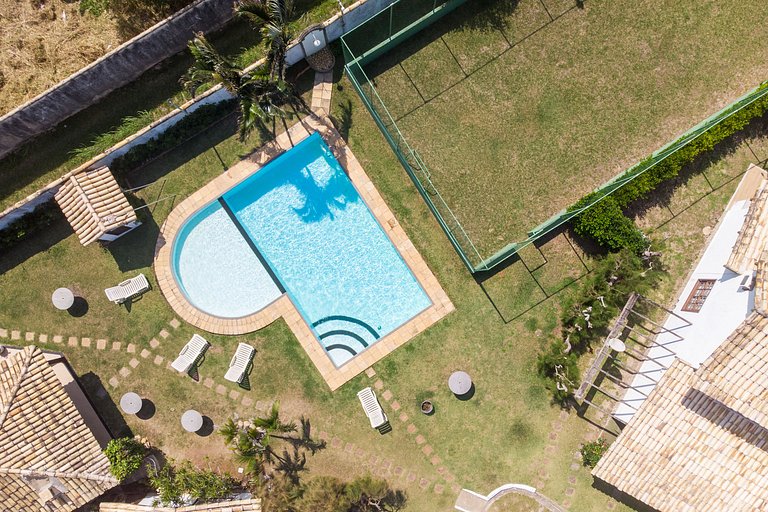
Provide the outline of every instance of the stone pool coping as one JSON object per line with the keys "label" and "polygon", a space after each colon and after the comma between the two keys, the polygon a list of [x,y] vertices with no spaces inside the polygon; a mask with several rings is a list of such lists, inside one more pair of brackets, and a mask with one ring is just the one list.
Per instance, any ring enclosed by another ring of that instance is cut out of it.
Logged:
{"label": "stone pool coping", "polygon": [[[336,389],[438,321],[454,309],[453,304],[386,204],[352,152],[321,110],[318,117],[305,117],[271,142],[252,153],[177,205],[161,227],[155,251],[154,268],[160,289],[174,311],[183,319],[196,327],[215,334],[235,335],[249,333],[260,329],[282,317],[332,390]],[[316,132],[321,135],[345,171],[358,192],[410,269],[433,304],[337,369],[289,297],[285,294],[255,313],[241,318],[231,319],[217,317],[199,310],[188,301],[176,282],[171,265],[172,243],[183,224],[194,213],[252,175],[277,156]]]}

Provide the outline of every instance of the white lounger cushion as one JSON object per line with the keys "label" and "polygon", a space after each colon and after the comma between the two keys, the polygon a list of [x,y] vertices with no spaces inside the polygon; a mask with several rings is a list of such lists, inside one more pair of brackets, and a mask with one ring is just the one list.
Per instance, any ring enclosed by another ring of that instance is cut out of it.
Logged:
{"label": "white lounger cushion", "polygon": [[144,274],[139,274],[138,276],[129,279],[117,285],[117,286],[105,289],[105,293],[109,300],[118,304],[122,303],[131,298],[141,294],[149,290],[149,284]]}
{"label": "white lounger cushion", "polygon": [[254,347],[244,343],[239,343],[238,347],[230,363],[230,366],[224,377],[227,381],[239,383],[243,380],[246,371],[255,351]]}
{"label": "white lounger cushion", "polygon": [[181,373],[187,372],[207,348],[209,344],[203,337],[197,334],[194,334],[191,340],[183,347],[178,356],[171,365],[176,370]]}
{"label": "white lounger cushion", "polygon": [[357,395],[367,416],[371,424],[372,428],[377,428],[382,426],[388,422],[387,417],[377,399],[375,394],[371,388],[367,387],[359,392]]}

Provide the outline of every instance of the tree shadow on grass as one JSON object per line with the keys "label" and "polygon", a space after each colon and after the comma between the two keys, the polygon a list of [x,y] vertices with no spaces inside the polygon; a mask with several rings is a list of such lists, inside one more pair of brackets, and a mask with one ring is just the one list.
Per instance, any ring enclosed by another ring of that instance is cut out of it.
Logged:
{"label": "tree shadow on grass", "polygon": [[23,267],[23,263],[28,259],[36,254],[46,251],[50,249],[74,233],[62,214],[60,218],[56,220],[50,225],[44,228],[39,232],[32,235],[28,238],[16,244],[8,250],[0,252],[0,276],[20,265]]}

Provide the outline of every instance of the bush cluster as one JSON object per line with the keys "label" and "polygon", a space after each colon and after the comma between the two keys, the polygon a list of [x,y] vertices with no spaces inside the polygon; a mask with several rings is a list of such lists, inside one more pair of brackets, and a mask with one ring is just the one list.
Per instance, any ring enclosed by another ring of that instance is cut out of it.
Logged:
{"label": "bush cluster", "polygon": [[134,146],[124,154],[115,158],[109,166],[113,173],[119,180],[129,172],[141,166],[199,133],[204,129],[234,110],[236,102],[234,99],[212,104],[203,105],[157,136],[152,138],[145,143]]}
{"label": "bush cluster", "polygon": [[0,230],[0,252],[4,252],[17,243],[48,226],[53,223],[53,221],[61,216],[61,212],[57,205],[54,201],[49,201],[38,207],[32,212],[10,223],[7,228]]}
{"label": "bush cluster", "polygon": [[584,444],[580,450],[582,457],[583,465],[587,467],[594,468],[600,459],[608,449],[608,445],[604,438],[598,438],[597,440]]}
{"label": "bush cluster", "polygon": [[[572,221],[577,234],[593,240],[607,250],[615,251],[625,247],[639,252],[643,250],[642,234],[633,221],[624,215],[623,211],[631,202],[644,197],[655,189],[662,183],[678,176],[682,168],[701,154],[710,151],[719,143],[745,128],[753,119],[763,116],[768,110],[768,94],[739,110],[657,164],[587,210]],[[580,208],[594,200],[598,195],[593,193],[580,200],[571,210]],[[653,158],[649,157],[639,164],[640,169],[650,164]],[[759,87],[758,91],[768,88],[768,81]]]}
{"label": "bush cluster", "polygon": [[537,367],[539,374],[547,380],[555,402],[565,406],[580,382],[578,363],[580,356],[591,350],[595,342],[604,339],[608,332],[612,321],[624,305],[632,292],[644,293],[655,287],[663,273],[658,260],[646,261],[631,249],[626,248],[614,253],[610,253],[599,260],[591,274],[583,280],[576,294],[562,305],[560,323],[562,327],[560,336],[552,340],[547,348],[538,358]]}
{"label": "bush cluster", "polygon": [[159,505],[176,507],[183,505],[186,499],[191,498],[205,502],[226,498],[231,494],[237,483],[230,475],[215,472],[209,469],[199,469],[195,467],[188,461],[184,461],[177,466],[171,461],[158,471],[151,470],[149,476],[150,483],[158,491]]}
{"label": "bush cluster", "polygon": [[110,440],[104,452],[110,464],[110,471],[115,478],[119,481],[123,481],[140,468],[146,452],[146,448],[139,442],[133,438],[125,437]]}

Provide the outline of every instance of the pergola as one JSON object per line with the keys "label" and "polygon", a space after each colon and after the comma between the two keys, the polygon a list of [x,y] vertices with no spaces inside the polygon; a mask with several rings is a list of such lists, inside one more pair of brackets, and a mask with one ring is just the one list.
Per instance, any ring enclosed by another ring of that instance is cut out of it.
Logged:
{"label": "pergola", "polygon": [[108,167],[104,166],[94,170],[88,170],[72,175],[55,195],[55,199],[84,246],[98,240],[109,242],[118,238],[141,224],[132,208]]}

